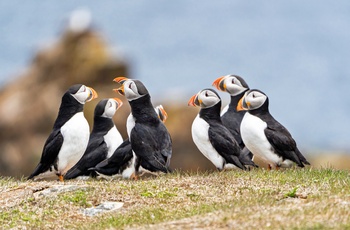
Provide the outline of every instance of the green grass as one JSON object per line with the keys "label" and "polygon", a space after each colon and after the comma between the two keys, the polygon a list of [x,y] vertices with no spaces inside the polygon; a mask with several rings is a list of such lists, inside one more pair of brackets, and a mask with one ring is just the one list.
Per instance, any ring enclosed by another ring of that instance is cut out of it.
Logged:
{"label": "green grass", "polygon": [[[37,229],[58,228],[101,229],[115,228],[160,229],[224,228],[233,229],[259,228],[268,229],[350,229],[349,211],[350,207],[350,172],[345,170],[323,169],[290,169],[282,171],[270,171],[259,169],[248,172],[236,171],[195,173],[183,172],[176,172],[170,175],[145,178],[137,181],[119,180],[106,181],[102,180],[70,181],[63,183],[56,181],[46,181],[36,182],[6,178],[0,178],[0,225],[4,228],[33,228]],[[83,209],[98,205],[105,201],[112,201],[123,202],[124,206],[119,210],[92,217],[86,216],[82,213]],[[76,185],[80,187],[76,190],[43,196],[38,194],[45,189],[58,185]]]}

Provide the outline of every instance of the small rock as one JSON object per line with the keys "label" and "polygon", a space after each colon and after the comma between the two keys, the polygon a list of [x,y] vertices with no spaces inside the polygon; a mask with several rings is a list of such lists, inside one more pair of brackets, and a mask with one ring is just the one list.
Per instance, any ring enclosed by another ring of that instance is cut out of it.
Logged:
{"label": "small rock", "polygon": [[74,191],[82,188],[82,187],[74,185],[55,185],[55,186],[45,189],[41,191],[36,194],[37,195],[45,196],[50,195],[54,193],[54,194],[58,194],[60,193]]}
{"label": "small rock", "polygon": [[103,212],[112,211],[122,208],[122,207],[124,203],[122,202],[104,202],[99,205],[95,207],[89,208],[83,210],[83,214],[89,216],[94,216],[98,214]]}

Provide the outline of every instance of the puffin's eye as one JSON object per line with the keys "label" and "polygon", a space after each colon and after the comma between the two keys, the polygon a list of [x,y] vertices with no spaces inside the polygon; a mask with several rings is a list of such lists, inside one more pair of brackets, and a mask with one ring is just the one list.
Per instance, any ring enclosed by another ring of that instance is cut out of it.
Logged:
{"label": "puffin's eye", "polygon": [[256,97],[254,93],[253,93],[252,97],[253,96],[254,99]]}
{"label": "puffin's eye", "polygon": [[209,96],[207,90],[205,93],[206,98],[207,97]]}

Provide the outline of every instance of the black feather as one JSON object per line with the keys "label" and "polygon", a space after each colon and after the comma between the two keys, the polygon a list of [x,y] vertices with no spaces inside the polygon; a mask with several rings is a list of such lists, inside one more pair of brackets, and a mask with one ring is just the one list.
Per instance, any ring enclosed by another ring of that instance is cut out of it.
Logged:
{"label": "black feather", "polygon": [[101,174],[110,176],[113,175],[122,173],[122,172],[129,164],[129,163],[133,156],[131,145],[129,140],[127,139],[118,147],[110,158],[106,159],[99,163],[94,167],[89,169],[89,171],[95,171]]}

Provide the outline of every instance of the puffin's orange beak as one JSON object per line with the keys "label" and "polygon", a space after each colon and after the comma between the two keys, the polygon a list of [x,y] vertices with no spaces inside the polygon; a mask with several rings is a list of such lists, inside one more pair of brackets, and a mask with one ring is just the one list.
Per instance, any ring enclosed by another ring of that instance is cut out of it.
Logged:
{"label": "puffin's orange beak", "polygon": [[195,103],[195,99],[197,95],[193,95],[188,102],[188,106],[196,106]]}
{"label": "puffin's orange beak", "polygon": [[223,81],[225,77],[226,76],[223,76],[218,78],[213,82],[213,84],[211,85],[215,86],[218,90],[222,91],[226,91],[226,84],[223,83]]}
{"label": "puffin's orange beak", "polygon": [[127,80],[129,79],[127,78],[122,76],[120,77],[113,78],[115,79],[112,81],[122,84]]}
{"label": "puffin's orange beak", "polygon": [[203,102],[200,100],[198,100],[198,94],[196,94],[192,96],[188,102],[188,106],[201,106],[199,105]]}
{"label": "puffin's orange beak", "polygon": [[156,108],[159,110],[159,114],[158,116],[160,120],[164,123],[165,123],[166,119],[167,121],[168,115],[166,111],[165,111],[162,105],[160,105]]}
{"label": "puffin's orange beak", "polygon": [[111,98],[116,101],[118,105],[117,107],[117,111],[121,106],[122,108],[123,103],[121,99],[117,98]]}
{"label": "puffin's orange beak", "polygon": [[98,95],[96,91],[92,88],[91,87],[87,87],[87,88],[89,92],[89,96],[87,100],[85,101],[88,102],[98,97]]}
{"label": "puffin's orange beak", "polygon": [[[248,108],[245,108],[243,105],[243,101],[245,96],[243,96],[239,101],[236,108],[237,111],[248,110]],[[249,103],[246,104],[249,106]]]}
{"label": "puffin's orange beak", "polygon": [[124,85],[122,85],[122,86],[116,89],[113,89],[113,91],[118,93],[123,96],[125,96]]}

